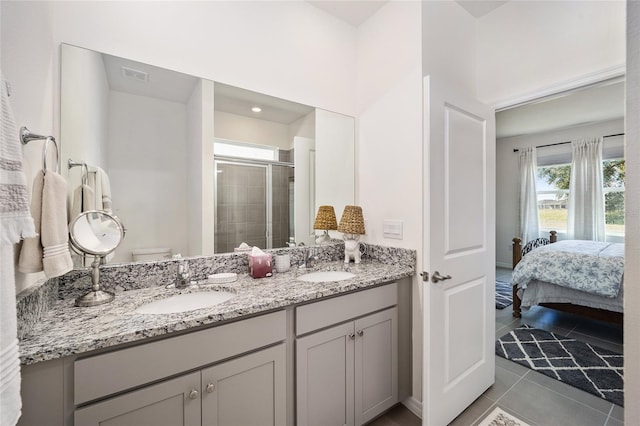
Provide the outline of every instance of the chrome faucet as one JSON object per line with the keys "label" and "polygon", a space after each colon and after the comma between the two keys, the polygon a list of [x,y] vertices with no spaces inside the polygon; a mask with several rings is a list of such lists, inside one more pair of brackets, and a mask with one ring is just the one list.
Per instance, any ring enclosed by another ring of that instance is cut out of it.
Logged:
{"label": "chrome faucet", "polygon": [[314,252],[314,249],[310,247],[309,246],[306,250],[305,255],[305,262],[306,268],[312,268],[315,266],[315,262],[317,259],[317,257]]}
{"label": "chrome faucet", "polygon": [[317,260],[317,258],[314,254],[313,249],[310,247],[306,247],[304,243],[300,242],[298,246],[303,248],[303,258],[301,263],[299,267],[302,268],[312,268],[314,265],[315,260]]}
{"label": "chrome faucet", "polygon": [[300,242],[299,244],[298,242],[298,247],[302,248],[302,252],[303,256],[302,255],[302,260],[299,265],[299,268],[306,268],[306,264],[308,255],[307,247],[306,247],[304,242]]}
{"label": "chrome faucet", "polygon": [[175,285],[175,288],[187,288],[190,284],[190,277],[189,264],[182,259],[178,260],[178,268],[177,277]]}

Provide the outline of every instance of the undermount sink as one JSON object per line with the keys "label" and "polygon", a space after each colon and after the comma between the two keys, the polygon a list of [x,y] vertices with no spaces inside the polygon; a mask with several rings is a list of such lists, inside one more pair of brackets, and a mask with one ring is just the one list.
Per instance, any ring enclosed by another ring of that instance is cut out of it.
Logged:
{"label": "undermount sink", "polygon": [[205,292],[185,293],[158,300],[142,305],[135,310],[136,313],[143,314],[166,314],[184,312],[213,306],[224,302],[236,296],[234,293],[223,291],[211,291]]}
{"label": "undermount sink", "polygon": [[315,272],[304,274],[296,278],[301,281],[310,282],[325,282],[340,281],[348,279],[355,277],[355,274],[349,272],[343,271],[319,271]]}

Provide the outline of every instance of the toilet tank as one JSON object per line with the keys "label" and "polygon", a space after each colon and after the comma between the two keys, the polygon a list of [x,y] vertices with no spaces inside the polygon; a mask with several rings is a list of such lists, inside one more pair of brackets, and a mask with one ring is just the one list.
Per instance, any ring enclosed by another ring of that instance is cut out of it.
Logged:
{"label": "toilet tank", "polygon": [[151,261],[171,259],[172,257],[172,250],[169,248],[146,248],[144,249],[137,249],[132,251],[132,259],[135,263],[135,261]]}

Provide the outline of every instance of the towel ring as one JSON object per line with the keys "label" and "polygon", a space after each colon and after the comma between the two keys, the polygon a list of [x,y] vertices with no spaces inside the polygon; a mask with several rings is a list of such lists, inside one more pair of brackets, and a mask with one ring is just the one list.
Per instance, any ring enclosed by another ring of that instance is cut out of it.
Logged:
{"label": "towel ring", "polygon": [[59,169],[59,151],[57,143],[54,137],[47,137],[44,143],[43,152],[43,170],[46,174],[47,168],[47,148],[49,144],[49,142],[53,142],[55,148],[56,160],[54,164],[55,164],[54,173],[58,173]]}
{"label": "towel ring", "polygon": [[50,140],[55,146],[56,159],[54,172],[57,173],[59,169],[59,148],[57,142],[53,136],[45,136],[36,134],[31,132],[27,127],[23,126],[20,130],[20,139],[23,145],[25,145],[34,140],[44,140],[43,151],[43,172],[47,172],[47,150]]}
{"label": "towel ring", "polygon": [[86,185],[88,181],[88,176],[89,170],[88,165],[84,162],[75,161],[70,158],[68,160],[68,169],[70,169],[74,167],[81,166],[83,170],[82,173],[81,180],[82,185]]}

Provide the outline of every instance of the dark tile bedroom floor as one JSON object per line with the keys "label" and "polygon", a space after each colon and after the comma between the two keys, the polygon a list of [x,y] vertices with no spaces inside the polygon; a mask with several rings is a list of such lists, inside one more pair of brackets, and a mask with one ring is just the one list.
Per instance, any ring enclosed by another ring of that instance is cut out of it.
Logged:
{"label": "dark tile bedroom floor", "polygon": [[[496,357],[496,383],[481,396],[452,422],[451,426],[475,426],[497,406],[534,426],[623,426],[623,408],[587,393],[500,357]],[[623,347],[623,338],[622,327],[582,318],[541,307],[535,307],[527,311],[523,310],[523,319],[512,318],[511,306],[501,310],[496,310],[496,339],[523,324],[554,332],[602,347],[622,353]],[[421,424],[421,420],[401,405],[371,423],[376,426],[416,426]],[[497,268],[496,280],[511,281],[511,269]]]}
{"label": "dark tile bedroom floor", "polygon": [[[463,426],[475,425],[496,406],[520,418],[533,426],[606,426],[623,425],[623,408],[510,361],[496,356],[496,383],[450,424],[456,426]],[[623,338],[622,327],[555,311],[542,307],[535,307],[524,311],[521,319],[513,318],[511,307],[496,311],[496,339],[523,324],[550,331],[622,353],[623,349]],[[511,281],[511,269],[497,268],[496,279],[502,281]]]}

